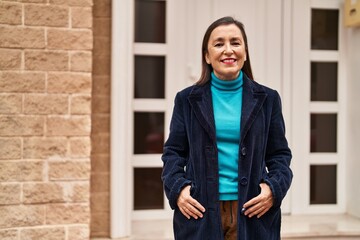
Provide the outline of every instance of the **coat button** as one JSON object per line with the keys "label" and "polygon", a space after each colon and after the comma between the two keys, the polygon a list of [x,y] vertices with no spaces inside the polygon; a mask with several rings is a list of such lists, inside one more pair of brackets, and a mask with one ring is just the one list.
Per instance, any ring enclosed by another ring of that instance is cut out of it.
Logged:
{"label": "coat button", "polygon": [[240,184],[244,186],[248,184],[248,181],[246,177],[243,177],[242,179],[241,177]]}
{"label": "coat button", "polygon": [[242,157],[243,156],[247,155],[246,154],[246,147],[242,147],[241,150]]}

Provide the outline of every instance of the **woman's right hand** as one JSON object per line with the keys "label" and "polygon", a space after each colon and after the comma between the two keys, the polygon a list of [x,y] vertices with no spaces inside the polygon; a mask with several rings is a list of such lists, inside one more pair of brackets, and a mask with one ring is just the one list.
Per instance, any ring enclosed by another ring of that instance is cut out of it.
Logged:
{"label": "woman's right hand", "polygon": [[177,200],[177,204],[179,208],[183,215],[189,219],[192,217],[196,219],[204,217],[203,216],[202,212],[205,212],[205,208],[195,199],[190,195],[190,190],[191,186],[189,185],[185,187],[184,187],[180,193],[180,194]]}

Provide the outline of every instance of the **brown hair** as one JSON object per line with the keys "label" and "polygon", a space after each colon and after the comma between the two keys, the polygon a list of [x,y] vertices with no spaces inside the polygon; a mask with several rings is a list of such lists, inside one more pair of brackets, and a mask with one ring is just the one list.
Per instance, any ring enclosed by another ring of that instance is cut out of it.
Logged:
{"label": "brown hair", "polygon": [[250,61],[250,57],[248,47],[247,38],[243,24],[232,17],[228,16],[221,18],[212,23],[207,29],[203,38],[202,47],[202,70],[201,75],[199,79],[196,83],[196,85],[203,85],[210,80],[210,75],[213,70],[212,66],[206,62],[206,60],[205,56],[208,50],[207,48],[208,46],[208,42],[211,34],[213,30],[219,26],[223,25],[227,25],[234,24],[239,28],[242,34],[245,43],[245,47],[247,59],[244,63],[242,70],[250,79],[253,79],[252,71]]}

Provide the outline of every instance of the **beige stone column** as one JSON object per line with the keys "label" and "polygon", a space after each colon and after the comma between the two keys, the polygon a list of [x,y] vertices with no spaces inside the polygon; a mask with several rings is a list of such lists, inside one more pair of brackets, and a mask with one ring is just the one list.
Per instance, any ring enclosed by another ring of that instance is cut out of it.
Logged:
{"label": "beige stone column", "polygon": [[92,27],[92,0],[33,0],[11,1],[0,0],[0,239],[9,239],[13,240],[32,239],[71,240],[90,239],[90,187],[91,121],[93,32]]}

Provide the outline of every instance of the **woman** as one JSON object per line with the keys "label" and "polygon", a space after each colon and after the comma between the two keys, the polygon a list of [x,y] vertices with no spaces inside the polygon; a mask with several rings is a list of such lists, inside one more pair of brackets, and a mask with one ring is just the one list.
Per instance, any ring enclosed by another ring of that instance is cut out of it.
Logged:
{"label": "woman", "polygon": [[291,152],[287,143],[279,93],[257,83],[253,79],[246,35],[242,24],[231,17],[224,17],[211,24],[204,35],[202,46],[202,75],[196,84],[181,91],[176,96],[169,137],[165,144],[162,159],[164,164],[162,178],[166,195],[174,212],[174,231],[175,239],[188,240],[254,239],[258,240],[271,239],[280,239],[280,227],[281,219],[280,204],[291,184],[292,174],[290,168]]}

